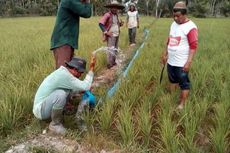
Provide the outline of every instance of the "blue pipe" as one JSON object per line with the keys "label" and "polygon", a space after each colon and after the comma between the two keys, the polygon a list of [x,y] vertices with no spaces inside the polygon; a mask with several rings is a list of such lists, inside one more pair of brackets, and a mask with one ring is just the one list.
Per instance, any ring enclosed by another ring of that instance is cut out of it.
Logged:
{"label": "blue pipe", "polygon": [[[145,29],[144,28],[144,33],[145,35],[144,40],[139,48],[137,49],[135,54],[132,59],[129,63],[125,70],[126,71],[123,71],[122,75],[124,79],[127,75],[128,73],[128,72],[134,61],[139,55],[140,50],[144,47],[145,43],[145,42],[147,39],[149,34],[149,30]],[[120,84],[122,77],[119,77],[119,78],[113,86],[108,90],[107,95],[108,98],[111,98],[114,94],[118,88]]]}

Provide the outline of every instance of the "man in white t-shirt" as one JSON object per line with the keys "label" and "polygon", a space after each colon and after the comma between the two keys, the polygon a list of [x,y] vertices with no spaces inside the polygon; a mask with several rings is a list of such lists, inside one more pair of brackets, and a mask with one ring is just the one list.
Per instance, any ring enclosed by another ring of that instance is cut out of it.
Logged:
{"label": "man in white t-shirt", "polygon": [[129,44],[130,46],[134,46],[136,43],[136,39],[135,41],[136,35],[136,29],[139,28],[139,19],[138,10],[137,12],[136,7],[134,3],[130,3],[129,5],[129,9],[127,13],[126,26],[127,27],[128,27],[129,40]]}
{"label": "man in white t-shirt", "polygon": [[167,45],[167,47],[161,58],[161,61],[164,65],[167,61],[167,68],[169,81],[171,82],[171,89],[174,89],[179,84],[181,91],[178,109],[183,109],[186,100],[189,94],[191,84],[188,75],[189,70],[191,66],[192,61],[196,51],[198,43],[198,31],[197,27],[192,21],[187,18],[187,8],[185,2],[181,1],[176,3],[173,9],[173,13],[174,21],[171,25]]}

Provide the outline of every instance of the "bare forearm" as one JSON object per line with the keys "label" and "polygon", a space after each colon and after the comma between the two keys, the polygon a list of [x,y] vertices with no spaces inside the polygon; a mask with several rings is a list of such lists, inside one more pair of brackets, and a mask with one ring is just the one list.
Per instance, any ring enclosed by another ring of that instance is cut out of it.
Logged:
{"label": "bare forearm", "polygon": [[168,55],[168,53],[167,46],[163,52],[163,56],[167,57]]}
{"label": "bare forearm", "polygon": [[191,66],[192,61],[195,54],[195,49],[190,49],[189,54],[187,61],[184,66],[183,69],[184,71],[188,72]]}
{"label": "bare forearm", "polygon": [[161,64],[165,65],[167,62],[168,57],[168,53],[167,49],[162,53],[161,60]]}
{"label": "bare forearm", "polygon": [[192,63],[193,58],[195,54],[195,50],[194,49],[190,49],[188,58],[187,62],[190,63]]}

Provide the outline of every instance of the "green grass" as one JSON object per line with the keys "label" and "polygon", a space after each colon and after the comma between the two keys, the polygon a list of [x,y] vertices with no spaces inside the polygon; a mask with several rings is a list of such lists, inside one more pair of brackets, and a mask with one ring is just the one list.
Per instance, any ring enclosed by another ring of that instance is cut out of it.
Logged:
{"label": "green grass", "polygon": [[[110,99],[103,98],[104,104],[98,108],[95,112],[90,112],[86,114],[87,124],[91,127],[88,134],[79,136],[75,139],[81,139],[85,143],[92,143],[98,150],[104,147],[113,148],[120,148],[127,152],[230,152],[230,147],[229,132],[230,88],[230,60],[229,19],[192,19],[197,25],[199,29],[199,47],[192,64],[190,75],[192,83],[192,89],[185,110],[179,113],[175,110],[179,96],[179,90],[170,94],[167,89],[168,79],[165,71],[162,84],[159,83],[159,79],[161,70],[160,61],[160,56],[165,47],[170,25],[173,19],[158,19],[150,28],[149,24],[155,19],[150,17],[141,17],[141,27],[138,31],[137,39],[139,45],[142,41],[144,27],[149,28],[150,33],[145,45],[130,70],[127,77],[123,79],[115,95]],[[17,136],[22,130],[24,139],[29,135],[40,132],[42,127],[34,117],[32,113],[33,99],[36,91],[43,78],[49,74],[54,68],[54,61],[52,52],[49,51],[50,43],[50,39],[55,20],[55,17],[39,17],[35,18],[16,18],[0,19],[0,65],[0,132],[1,139],[0,148],[0,152],[4,151],[11,145],[20,140],[21,135]],[[79,49],[74,53],[89,60],[91,51],[105,45],[101,40],[101,33],[98,26],[99,17],[95,17],[88,19],[82,19],[80,29]],[[127,51],[128,43],[128,38],[127,29],[123,27],[121,30],[121,34],[119,47],[124,51]],[[96,74],[106,67],[105,53],[98,53],[97,58]],[[105,96],[107,91],[108,85],[95,89],[95,93],[98,99]],[[74,135],[78,135],[78,131],[71,128],[71,136],[66,136],[74,140]],[[43,148],[34,148],[39,151]],[[67,123],[69,128],[72,123]],[[14,137],[17,141],[12,141]]]}

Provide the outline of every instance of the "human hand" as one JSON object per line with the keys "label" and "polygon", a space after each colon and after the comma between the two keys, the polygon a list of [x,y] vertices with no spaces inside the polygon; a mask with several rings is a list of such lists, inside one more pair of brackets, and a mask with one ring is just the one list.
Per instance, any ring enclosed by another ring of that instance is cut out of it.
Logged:
{"label": "human hand", "polygon": [[112,36],[112,32],[109,31],[108,33],[107,30],[104,34],[110,37]]}
{"label": "human hand", "polygon": [[190,68],[191,64],[191,62],[186,62],[183,68],[183,71],[188,72]]}
{"label": "human hand", "polygon": [[96,55],[94,54],[92,54],[90,64],[90,70],[93,71],[94,71],[95,66],[96,62]]}
{"label": "human hand", "polygon": [[75,99],[76,99],[80,98],[85,91],[80,91],[78,92],[72,92],[70,95],[70,102],[74,100]]}
{"label": "human hand", "polygon": [[123,26],[124,25],[124,21],[120,20],[120,26]]}
{"label": "human hand", "polygon": [[167,57],[168,59],[167,55],[163,54],[161,57],[161,64],[165,65],[167,62]]}

